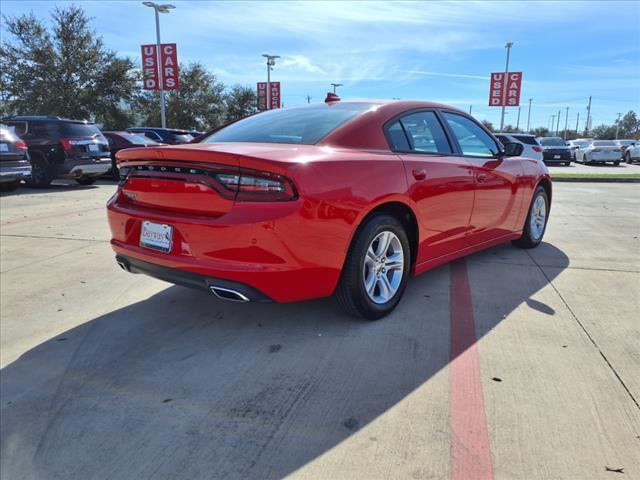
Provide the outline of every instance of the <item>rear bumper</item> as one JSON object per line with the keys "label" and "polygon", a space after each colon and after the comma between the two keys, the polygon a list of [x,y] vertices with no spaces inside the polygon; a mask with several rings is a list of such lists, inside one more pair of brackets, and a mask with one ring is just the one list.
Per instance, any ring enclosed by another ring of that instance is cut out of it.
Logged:
{"label": "rear bumper", "polygon": [[123,268],[131,273],[142,274],[161,280],[178,285],[202,290],[211,291],[211,287],[220,287],[240,293],[250,301],[262,303],[271,303],[273,300],[258,290],[248,285],[242,283],[208,276],[171,268],[156,264],[143,261],[135,258],[122,255],[116,255],[116,262]]}
{"label": "rear bumper", "polygon": [[112,161],[110,156],[105,156],[103,157],[72,159],[70,159],[56,166],[56,173],[60,176],[68,176],[73,178],[77,178],[85,175],[92,176],[98,176],[103,174],[110,170],[112,166]]}
{"label": "rear bumper", "polygon": [[611,162],[620,161],[622,157],[620,152],[617,152],[613,154],[608,153],[604,154],[605,153],[592,153],[587,156],[587,161],[592,162]]}
{"label": "rear bumper", "polygon": [[569,162],[573,160],[573,153],[570,151],[563,151],[559,152],[555,151],[543,151],[543,161],[546,163],[564,163]]}
{"label": "rear bumper", "polygon": [[28,163],[24,166],[24,162],[20,162],[16,165],[0,165],[0,182],[8,182],[28,178],[31,174],[31,167]]}
{"label": "rear bumper", "polygon": [[[206,289],[211,285],[210,280],[221,281],[241,287],[231,289],[239,291],[250,289],[246,295],[252,301],[254,296],[262,301],[290,302],[330,296],[337,285],[346,253],[351,229],[343,228],[344,222],[337,219],[335,223],[310,218],[303,208],[303,200],[270,204],[259,202],[243,202],[234,206],[231,211],[220,217],[188,214],[138,207],[123,200],[119,191],[108,203],[108,218],[112,235],[111,245],[117,255],[133,265],[133,270],[174,283]],[[142,220],[167,224],[173,227],[172,248],[169,254],[139,246]]]}

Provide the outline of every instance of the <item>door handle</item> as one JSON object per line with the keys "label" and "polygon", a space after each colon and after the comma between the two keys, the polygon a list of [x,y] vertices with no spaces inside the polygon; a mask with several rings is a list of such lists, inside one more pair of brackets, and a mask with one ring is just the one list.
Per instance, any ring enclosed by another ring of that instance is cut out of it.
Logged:
{"label": "door handle", "polygon": [[487,174],[482,173],[478,173],[476,177],[478,182],[478,183],[482,183],[486,181],[487,177]]}
{"label": "door handle", "polygon": [[424,180],[426,177],[426,172],[424,169],[420,170],[415,169],[411,171],[413,175],[416,180]]}

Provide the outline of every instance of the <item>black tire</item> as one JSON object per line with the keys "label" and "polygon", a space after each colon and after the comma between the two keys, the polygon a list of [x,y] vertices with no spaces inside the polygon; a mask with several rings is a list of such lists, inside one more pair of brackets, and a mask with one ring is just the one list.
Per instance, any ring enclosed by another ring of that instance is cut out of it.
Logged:
{"label": "black tire", "polygon": [[[379,214],[372,217],[360,228],[353,240],[346,259],[338,286],[335,293],[336,298],[339,304],[348,314],[370,320],[375,320],[386,316],[396,307],[404,292],[409,276],[411,252],[408,238],[403,226],[395,217],[385,214]],[[404,262],[402,277],[396,292],[386,303],[379,304],[371,300],[364,287],[364,264],[367,250],[376,237],[384,231],[390,231],[396,235],[401,244]]]}
{"label": "black tire", "polygon": [[632,163],[630,154],[631,153],[627,152],[625,154],[625,159],[626,163],[630,164]]}
{"label": "black tire", "polygon": [[93,184],[97,181],[98,177],[96,176],[82,176],[80,177],[75,179],[75,180],[78,184],[87,186]]}
{"label": "black tire", "polygon": [[44,188],[50,185],[54,177],[52,170],[48,162],[43,158],[36,157],[31,159],[32,172],[30,177],[26,182],[28,187],[35,188]]}
{"label": "black tire", "polygon": [[111,176],[113,180],[118,181],[120,180],[120,171],[118,167],[117,166],[113,166],[110,171]]}
{"label": "black tire", "polygon": [[[540,184],[536,189],[532,198],[521,237],[518,239],[512,242],[516,247],[528,249],[537,247],[542,242],[548,221],[550,208],[549,198],[545,189]],[[543,196],[545,201],[546,211],[544,229],[538,238],[535,238],[531,231],[531,216],[535,200],[540,196]]]}
{"label": "black tire", "polygon": [[0,183],[0,191],[5,192],[13,191],[17,189],[20,185],[20,180],[12,180],[14,181]]}
{"label": "black tire", "polygon": [[615,166],[619,166],[620,165],[620,161],[617,161],[613,162],[614,167]]}

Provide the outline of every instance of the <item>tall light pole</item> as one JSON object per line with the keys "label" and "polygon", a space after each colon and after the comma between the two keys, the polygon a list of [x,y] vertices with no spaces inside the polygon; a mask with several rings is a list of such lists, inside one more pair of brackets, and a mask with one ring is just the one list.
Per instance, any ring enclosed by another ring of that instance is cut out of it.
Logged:
{"label": "tall light pole", "polygon": [[575,127],[576,133],[576,135],[578,135],[579,121],[580,116],[580,112],[577,112],[576,125],[576,129]]}
{"label": "tall light pole", "polygon": [[587,108],[587,116],[585,126],[585,136],[588,136],[589,128],[590,128],[591,114],[591,106],[592,98],[590,95]]}
{"label": "tall light pole", "polygon": [[158,72],[158,78],[160,94],[161,120],[162,128],[166,128],[166,111],[163,78],[163,68],[161,64],[161,47],[160,32],[159,13],[168,14],[169,10],[177,8],[173,5],[169,4],[159,4],[149,1],[144,1],[143,5],[154,9],[155,13],[156,33],[156,49]]}
{"label": "tall light pole", "polygon": [[553,126],[555,122],[556,115],[551,115],[550,118],[551,122],[550,123],[549,133],[552,133],[553,127]]}
{"label": "tall light pole", "polygon": [[333,93],[336,94],[336,88],[344,85],[340,83],[331,83],[331,84],[333,87]]}
{"label": "tall light pole", "polygon": [[518,105],[518,110],[517,121],[516,130],[519,130],[520,115],[521,111],[521,107],[519,106]]}
{"label": "tall light pole", "polygon": [[564,132],[563,139],[566,140],[567,134],[568,123],[569,107],[566,107],[566,111],[565,122]]}
{"label": "tall light pole", "polygon": [[263,54],[262,56],[266,58],[267,72],[267,89],[266,96],[267,94],[266,105],[266,110],[271,110],[270,81],[270,73],[275,65],[275,60],[281,57],[277,55]]}
{"label": "tall light pole", "polygon": [[617,117],[616,124],[616,133],[615,138],[617,141],[619,132],[620,119],[622,115],[622,113],[617,113],[618,119]]}
{"label": "tall light pole", "polygon": [[504,126],[505,105],[508,80],[507,77],[508,77],[509,67],[510,50],[513,45],[512,41],[505,44],[506,52],[506,59],[505,74],[503,82],[502,108],[501,113],[500,131],[502,131]]}
{"label": "tall light pole", "polygon": [[471,115],[472,111],[472,104],[470,104],[469,107],[469,115]]}
{"label": "tall light pole", "polygon": [[557,120],[555,134],[555,136],[558,136],[559,132],[559,126],[561,114],[561,110],[558,111]]}
{"label": "tall light pole", "polygon": [[529,105],[528,106],[527,127],[527,132],[531,131],[530,130],[530,118],[531,110],[532,100],[531,97],[528,101]]}

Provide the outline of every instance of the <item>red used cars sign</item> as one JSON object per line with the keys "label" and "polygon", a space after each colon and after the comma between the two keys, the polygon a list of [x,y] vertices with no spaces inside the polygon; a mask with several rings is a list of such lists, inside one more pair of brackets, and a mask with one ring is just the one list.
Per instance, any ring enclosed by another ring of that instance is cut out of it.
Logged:
{"label": "red used cars sign", "polygon": [[[163,80],[163,90],[175,90],[179,89],[179,82],[178,77],[179,73],[177,57],[177,49],[176,44],[161,44],[160,49]],[[159,75],[157,59],[156,45],[141,45],[143,72],[143,88],[147,90],[159,90]]]}
{"label": "red used cars sign", "polygon": [[171,44],[161,44],[161,59],[164,90],[179,90],[179,80],[178,76],[179,72],[178,67],[177,52],[177,48],[175,43]]}
{"label": "red used cars sign", "polygon": [[157,90],[159,89],[156,45],[143,45],[141,46],[143,73],[143,88],[146,90]]}
{"label": "red used cars sign", "polygon": [[489,101],[489,106],[519,106],[522,77],[522,72],[497,72],[491,74],[490,94]]}

